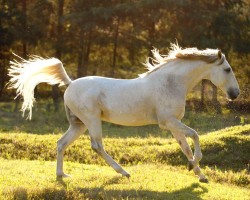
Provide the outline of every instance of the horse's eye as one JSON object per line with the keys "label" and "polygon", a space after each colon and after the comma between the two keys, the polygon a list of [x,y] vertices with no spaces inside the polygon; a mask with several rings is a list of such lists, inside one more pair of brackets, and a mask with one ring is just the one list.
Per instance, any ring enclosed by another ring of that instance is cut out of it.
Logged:
{"label": "horse's eye", "polygon": [[231,68],[228,68],[224,69],[225,72],[230,73],[231,72]]}

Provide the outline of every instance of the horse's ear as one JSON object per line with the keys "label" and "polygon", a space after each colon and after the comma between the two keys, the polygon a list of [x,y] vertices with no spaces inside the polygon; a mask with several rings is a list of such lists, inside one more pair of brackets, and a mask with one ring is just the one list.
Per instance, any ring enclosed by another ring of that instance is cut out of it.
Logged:
{"label": "horse's ear", "polygon": [[221,59],[222,58],[222,54],[221,50],[218,50],[218,58]]}

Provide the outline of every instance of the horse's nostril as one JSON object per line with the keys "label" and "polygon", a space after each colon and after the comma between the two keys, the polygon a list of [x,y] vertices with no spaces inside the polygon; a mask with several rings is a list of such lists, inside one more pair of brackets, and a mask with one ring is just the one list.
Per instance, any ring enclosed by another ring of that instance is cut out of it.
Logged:
{"label": "horse's nostril", "polygon": [[237,98],[239,94],[239,89],[235,88],[232,88],[227,91],[227,92],[229,99],[233,100]]}

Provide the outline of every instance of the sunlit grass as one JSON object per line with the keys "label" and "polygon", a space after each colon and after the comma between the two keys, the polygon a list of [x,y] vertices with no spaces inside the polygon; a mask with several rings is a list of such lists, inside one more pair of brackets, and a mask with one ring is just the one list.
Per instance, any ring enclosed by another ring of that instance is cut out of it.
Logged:
{"label": "sunlit grass", "polygon": [[63,182],[56,181],[55,174],[55,162],[43,161],[8,160],[0,159],[0,170],[1,199],[84,199],[82,198],[91,199],[232,199],[247,199],[249,190],[245,188],[236,187],[236,186],[223,183],[216,183],[212,181],[208,184],[203,184],[198,182],[191,172],[183,172],[187,170],[177,167],[173,167],[160,164],[154,164],[130,166],[125,167],[132,175],[129,180],[117,174],[111,168],[106,166],[90,165],[66,162],[65,165],[66,170],[73,174],[72,179],[67,179]]}

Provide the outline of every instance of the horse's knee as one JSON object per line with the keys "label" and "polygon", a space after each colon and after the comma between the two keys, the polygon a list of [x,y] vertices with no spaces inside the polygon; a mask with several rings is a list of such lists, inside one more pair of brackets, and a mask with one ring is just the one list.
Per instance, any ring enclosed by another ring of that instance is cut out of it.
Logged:
{"label": "horse's knee", "polygon": [[199,136],[197,132],[195,130],[191,129],[187,131],[189,132],[186,133],[186,137],[187,136],[193,139],[194,140],[199,141]]}

